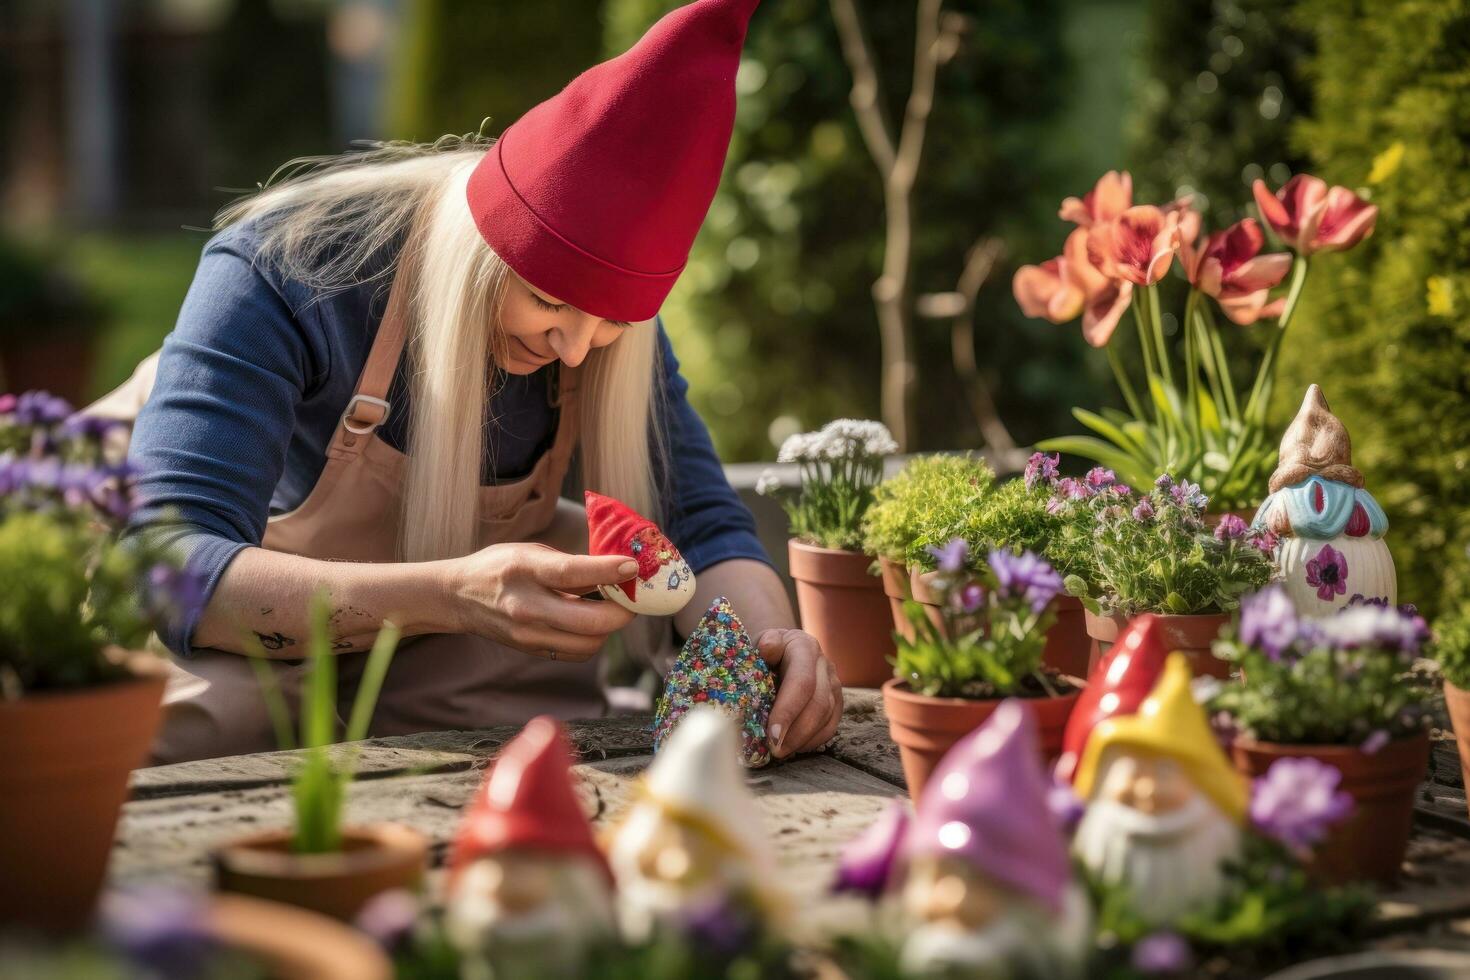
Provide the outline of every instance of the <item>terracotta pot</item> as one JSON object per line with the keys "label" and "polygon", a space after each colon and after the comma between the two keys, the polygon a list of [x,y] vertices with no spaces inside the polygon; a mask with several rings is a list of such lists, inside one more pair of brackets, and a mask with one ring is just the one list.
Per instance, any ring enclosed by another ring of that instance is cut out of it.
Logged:
{"label": "terracotta pot", "polygon": [[881,580],[869,573],[873,558],[859,552],[821,548],[792,539],[788,543],[789,570],[795,584],[802,628],[813,635],[835,667],[843,686],[877,687],[894,674],[888,658],[895,654],[890,612]]}
{"label": "terracotta pot", "polygon": [[343,829],[343,850],[327,854],[299,854],[291,852],[292,831],[280,829],[246,837],[228,844],[214,855],[217,888],[222,891],[248,895],[312,910],[345,921],[351,921],[367,901],[383,891],[396,888],[416,889],[423,875],[428,843],[418,831],[398,824],[376,824]]}
{"label": "terracotta pot", "polygon": [[948,636],[941,610],[940,600],[931,583],[938,572],[931,570],[926,570],[918,566],[912,566],[909,570],[909,585],[911,594],[914,600],[924,607],[925,616],[943,636]]}
{"label": "terracotta pot", "polygon": [[[1456,743],[1460,760],[1463,786],[1470,788],[1470,692],[1462,689],[1447,681],[1443,684],[1446,707],[1456,739]],[[1470,796],[1467,796],[1467,810],[1470,810]]]}
{"label": "terracotta pot", "polygon": [[107,868],[120,808],[126,798],[129,772],[145,761],[159,718],[165,678],[161,676],[122,680],[81,690],[30,695],[13,702],[0,702],[0,868],[4,868],[4,883],[0,890],[0,920],[55,932],[80,927],[90,920]]}
{"label": "terracotta pot", "polygon": [[1092,642],[1087,631],[1085,609],[1078,598],[1063,595],[1057,597],[1052,604],[1057,618],[1046,634],[1046,644],[1043,654],[1043,664],[1061,674],[1084,678],[1089,676],[1091,646]]}
{"label": "terracotta pot", "polygon": [[[1222,627],[1231,620],[1227,613],[1186,615],[1156,614],[1168,650],[1186,654],[1196,675],[1205,675],[1225,679],[1230,678],[1230,664],[1213,656],[1211,646]],[[1108,650],[1129,621],[1127,617],[1121,615],[1103,616],[1084,610],[1087,634],[1094,640],[1088,674],[1103,654]]]}
{"label": "terracotta pot", "polygon": [[4,390],[17,393],[29,390],[45,390],[78,406],[85,404],[88,397],[97,344],[95,332],[83,330],[52,330],[7,336],[0,340],[0,365],[4,374]]}
{"label": "terracotta pot", "polygon": [[[929,777],[944,755],[958,740],[982,724],[1001,703],[1000,699],[978,700],[924,696],[911,691],[905,681],[893,677],[882,686],[885,712],[888,717],[891,737],[898,744],[906,781],[912,799],[918,799]],[[1049,769],[1062,751],[1062,739],[1067,720],[1081,691],[1076,690],[1060,697],[1026,699],[1037,717],[1044,765]]]}
{"label": "terracotta pot", "polygon": [[913,640],[913,631],[903,611],[903,603],[909,596],[909,576],[906,566],[901,563],[881,556],[878,560],[883,593],[887,596],[894,630],[907,639]]}
{"label": "terracotta pot", "polygon": [[211,897],[207,917],[209,933],[224,947],[243,953],[262,964],[277,980],[388,980],[393,974],[392,964],[377,943],[360,932],[323,915],[300,908],[240,895],[218,895]]}
{"label": "terracotta pot", "polygon": [[1342,774],[1341,788],[1355,798],[1355,813],[1335,827],[1316,850],[1308,868],[1329,884],[1368,880],[1387,886],[1396,880],[1408,845],[1416,791],[1426,775],[1430,749],[1427,733],[1397,739],[1372,755],[1350,746],[1276,744],[1238,737],[1231,746],[1235,769],[1250,778],[1261,776],[1279,758],[1313,758],[1338,768]]}
{"label": "terracotta pot", "polygon": [[1460,980],[1470,975],[1470,953],[1447,950],[1383,950],[1312,960],[1269,975],[1265,980]]}

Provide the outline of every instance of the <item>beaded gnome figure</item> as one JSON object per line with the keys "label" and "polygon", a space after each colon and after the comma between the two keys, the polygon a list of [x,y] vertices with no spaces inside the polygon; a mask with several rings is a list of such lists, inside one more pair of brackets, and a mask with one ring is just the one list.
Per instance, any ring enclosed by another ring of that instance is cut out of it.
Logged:
{"label": "beaded gnome figure", "polygon": [[643,779],[636,802],[612,839],[608,857],[617,883],[619,916],[626,938],[636,943],[669,929],[679,936],[688,933],[691,917],[715,907],[744,913],[765,925],[781,904],[773,884],[775,877],[759,812],[738,760],[736,728],[729,715],[702,704],[688,711]]}
{"label": "beaded gnome figure", "polygon": [[656,754],[661,751],[667,738],[689,709],[703,703],[728,713],[738,726],[740,743],[738,757],[746,767],[759,768],[770,762],[770,750],[765,726],[774,700],[775,678],[728,601],[724,596],[715,599],[695,629],[691,632],[666,677],[664,692],[657,706],[654,722],[653,747]]}
{"label": "beaded gnome figure", "polygon": [[1015,699],[1004,701],[981,727],[963,738],[947,753],[922,794],[905,841],[902,905],[910,926],[900,956],[905,974],[913,976],[1060,977],[1080,976],[1090,933],[1090,908],[1082,888],[1073,880],[1064,836],[1047,806],[1048,783],[1037,761],[1040,752],[1034,715]]}
{"label": "beaded gnome figure", "polygon": [[545,715],[532,719],[506,747],[470,803],[453,843],[445,923],[451,941],[469,961],[487,963],[496,975],[577,975],[590,947],[615,935],[610,873],[573,788],[568,747],[559,722]]}
{"label": "beaded gnome figure", "polygon": [[1099,723],[1108,718],[1135,713],[1157,683],[1169,654],[1156,615],[1144,614],[1133,619],[1093,669],[1068,719],[1064,732],[1062,753],[1057,762],[1056,775],[1061,779],[1070,781],[1074,776],[1088,739]]}
{"label": "beaded gnome figure", "polygon": [[1325,616],[1348,604],[1355,597],[1385,601],[1390,608],[1397,604],[1396,570],[1384,536],[1389,526],[1385,513],[1365,487],[1361,472],[1352,466],[1350,438],[1344,424],[1330,411],[1319,387],[1311,384],[1299,411],[1282,439],[1278,466],[1269,481],[1270,493],[1255,516],[1253,526],[1271,531],[1279,540],[1275,550],[1277,575],[1301,615]]}
{"label": "beaded gnome figure", "polygon": [[1240,855],[1248,798],[1246,787],[1225,756],[1191,690],[1192,672],[1186,655],[1171,653],[1156,687],[1133,715],[1109,717],[1098,724],[1086,741],[1075,777],[1076,792],[1088,804],[1073,839],[1073,850],[1084,866],[1104,884],[1125,889],[1135,912],[1149,923],[1165,925],[1209,905],[1222,894],[1226,884],[1222,864]]}
{"label": "beaded gnome figure", "polygon": [[674,545],[654,523],[617,500],[587,490],[584,495],[588,520],[590,552],[592,556],[625,555],[636,559],[639,569],[634,577],[623,583],[599,586],[603,595],[635,613],[652,616],[670,616],[682,609],[694,595],[695,581],[691,568]]}

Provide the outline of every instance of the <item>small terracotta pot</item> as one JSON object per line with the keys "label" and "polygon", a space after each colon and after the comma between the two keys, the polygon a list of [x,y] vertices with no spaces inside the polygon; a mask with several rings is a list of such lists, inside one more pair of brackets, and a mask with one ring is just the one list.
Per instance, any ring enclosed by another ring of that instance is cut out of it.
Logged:
{"label": "small terracotta pot", "polygon": [[[1230,664],[1215,657],[1211,651],[1212,644],[1220,631],[1230,620],[1230,615],[1221,613],[1188,615],[1156,614],[1165,644],[1171,652],[1180,652],[1187,655],[1195,674],[1225,679],[1230,678]],[[1089,667],[1089,674],[1100,658],[1111,646],[1121,631],[1127,626],[1129,619],[1123,615],[1101,616],[1084,609],[1087,634],[1094,640]]]}
{"label": "small terracotta pot", "polygon": [[872,557],[858,552],[822,548],[793,539],[788,542],[789,570],[795,584],[802,628],[814,636],[835,667],[842,685],[854,687],[878,687],[894,673],[888,658],[896,653],[891,628],[891,615],[880,579],[869,574]]}
{"label": "small terracotta pot", "polygon": [[1460,688],[1445,680],[1444,691],[1446,707],[1456,739],[1456,743],[1460,760],[1463,784],[1467,789],[1467,811],[1470,811],[1470,692]]}
{"label": "small terracotta pot", "polygon": [[938,572],[924,569],[918,566],[912,566],[909,570],[909,583],[911,594],[914,600],[923,606],[926,617],[941,635],[948,636],[939,598],[931,583]]}
{"label": "small terracotta pot", "polygon": [[388,980],[393,974],[392,965],[378,944],[364,934],[325,916],[301,908],[239,895],[214,895],[210,900],[207,916],[209,934],[225,948],[246,954],[264,965],[272,977],[307,980]]}
{"label": "small terracotta pot", "polygon": [[881,556],[878,560],[883,593],[888,597],[891,618],[894,630],[906,639],[913,639],[913,631],[903,611],[903,603],[909,596],[909,575],[905,564]]}
{"label": "small terracotta pot", "polygon": [[[893,677],[882,686],[885,712],[888,717],[891,737],[898,744],[906,781],[912,800],[919,798],[928,779],[944,755],[958,740],[984,723],[1000,704],[1002,699],[979,700],[925,696],[911,691],[906,681]],[[1080,694],[1080,689],[1058,697],[1024,699],[1036,714],[1043,757],[1041,761],[1049,770],[1061,753],[1063,734],[1067,720]]]}
{"label": "small terracotta pot", "polygon": [[1091,664],[1090,653],[1092,643],[1087,631],[1085,609],[1078,598],[1060,595],[1052,603],[1057,618],[1046,634],[1046,643],[1042,659],[1044,665],[1062,674],[1078,677],[1088,677]]}
{"label": "small terracotta pot", "polygon": [[129,772],[145,761],[158,722],[165,681],[159,676],[122,680],[80,690],[29,695],[13,702],[0,702],[0,844],[0,868],[4,868],[4,885],[0,889],[0,922],[56,932],[81,927],[90,920],[106,872],[119,811],[126,798]]}
{"label": "small terracotta pot", "polygon": [[1352,815],[1337,825],[1316,849],[1308,868],[1324,881],[1334,884],[1368,880],[1387,886],[1397,879],[1407,848],[1412,822],[1414,798],[1420,784],[1426,777],[1430,748],[1426,732],[1393,741],[1371,756],[1357,747],[1322,745],[1292,745],[1263,742],[1237,736],[1231,748],[1236,770],[1250,778],[1260,777],[1280,758],[1313,758],[1338,768],[1342,775],[1341,789],[1352,795],[1356,806]]}
{"label": "small terracotta pot", "polygon": [[423,875],[429,842],[418,832],[405,826],[385,823],[342,830],[343,850],[326,854],[295,854],[291,849],[292,831],[280,829],[246,837],[226,845],[213,856],[218,890],[242,894],[305,908],[344,921],[352,921],[365,903],[379,893],[396,888],[416,889]]}

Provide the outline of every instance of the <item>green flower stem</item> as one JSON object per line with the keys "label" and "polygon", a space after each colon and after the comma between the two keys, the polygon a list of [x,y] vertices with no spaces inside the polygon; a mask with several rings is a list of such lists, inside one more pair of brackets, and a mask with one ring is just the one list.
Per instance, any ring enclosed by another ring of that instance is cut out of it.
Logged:
{"label": "green flower stem", "polygon": [[[1139,341],[1144,363],[1146,387],[1150,394],[1146,400],[1149,405],[1154,405],[1151,393],[1153,379],[1159,375],[1150,337],[1151,330],[1148,324],[1146,307],[1148,303],[1147,294],[1144,290],[1135,288],[1131,305],[1137,328]],[[1167,427],[1167,419],[1160,413],[1157,421],[1163,426]],[[1149,418],[1154,417],[1151,411]]]}
{"label": "green flower stem", "polygon": [[1147,298],[1148,315],[1162,378],[1170,388],[1175,387],[1170,360],[1165,342],[1162,326],[1158,288],[1155,284],[1144,287],[1144,292]]}
{"label": "green flower stem", "polygon": [[1200,361],[1206,376],[1217,413],[1226,418],[1230,418],[1212,349],[1208,343],[1207,328],[1202,310],[1205,304],[1201,301],[1197,301],[1194,308],[1192,328],[1195,332],[1196,349],[1203,352]]}
{"label": "green flower stem", "polygon": [[1245,416],[1247,424],[1264,424],[1265,417],[1274,383],[1277,355],[1286,331],[1295,312],[1307,277],[1308,261],[1307,256],[1299,255],[1294,261],[1285,305],[1267,346],[1247,403]]}
{"label": "green flower stem", "polygon": [[1108,359],[1116,380],[1126,402],[1134,417],[1142,421],[1147,420],[1143,407],[1134,388],[1128,377],[1115,348],[1112,344],[1107,344],[1106,349]]}
{"label": "green flower stem", "polygon": [[1182,326],[1184,341],[1184,356],[1186,391],[1186,418],[1191,436],[1198,442],[1203,426],[1198,397],[1198,375],[1199,371],[1198,354],[1193,323],[1199,293],[1192,287],[1187,298]]}
{"label": "green flower stem", "polygon": [[1220,377],[1221,387],[1226,400],[1229,414],[1232,419],[1240,419],[1240,413],[1235,392],[1235,387],[1217,324],[1209,304],[1202,303],[1198,305],[1203,313],[1207,336],[1216,361]]}

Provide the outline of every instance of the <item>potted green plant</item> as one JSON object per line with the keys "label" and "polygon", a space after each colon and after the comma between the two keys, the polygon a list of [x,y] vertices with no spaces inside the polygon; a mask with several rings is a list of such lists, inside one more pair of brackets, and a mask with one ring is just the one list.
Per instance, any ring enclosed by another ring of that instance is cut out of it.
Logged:
{"label": "potted green plant", "polygon": [[65,400],[35,392],[0,396],[0,592],[0,745],[0,857],[7,883],[0,891],[0,920],[54,930],[75,927],[89,919],[105,873],[129,772],[145,760],[158,720],[164,684],[164,664],[141,651],[160,617],[200,601],[201,584],[166,552],[144,540],[118,537],[134,506],[133,476],[112,423],[75,417]]}
{"label": "potted green plant", "polygon": [[1215,644],[1216,656],[1241,668],[1241,680],[1224,686],[1210,703],[1236,731],[1231,751],[1238,771],[1255,778],[1282,757],[1312,758],[1340,770],[1343,788],[1355,801],[1355,814],[1336,828],[1316,852],[1313,868],[1328,881],[1367,879],[1390,884],[1398,874],[1410,833],[1414,795],[1425,775],[1429,754],[1429,692],[1410,669],[1428,633],[1423,620],[1410,610],[1360,600],[1323,620],[1300,618],[1282,587],[1273,584],[1243,601],[1236,627]]}
{"label": "potted green plant", "polygon": [[1195,672],[1228,678],[1229,666],[1211,655],[1211,644],[1245,593],[1263,587],[1272,575],[1271,552],[1276,540],[1269,532],[1250,529],[1241,518],[1226,514],[1211,531],[1204,521],[1207,499],[1196,484],[1161,475],[1146,494],[1116,482],[1112,472],[1098,468],[1081,481],[1063,477],[1054,488],[1053,505],[1060,511],[1085,507],[1095,516],[1093,581],[1068,580],[1068,591],[1081,596],[1086,609],[1086,625],[1099,655],[1109,647],[1132,616],[1147,612],[1158,614],[1168,648],[1188,654]]}
{"label": "potted green plant", "polygon": [[[789,569],[795,583],[802,627],[815,637],[836,668],[843,685],[877,687],[890,673],[888,658],[893,654],[888,609],[880,579],[872,574],[874,558],[863,550],[862,522],[883,475],[883,459],[898,449],[888,430],[879,422],[838,418],[817,432],[794,434],[779,448],[778,461],[799,466],[799,486],[782,501],[790,520]],[[758,493],[780,494],[780,480],[769,472],[757,484]]]}
{"label": "potted green plant", "polygon": [[1053,762],[1060,752],[1066,722],[1083,683],[1042,667],[1047,631],[1056,617],[1051,604],[1063,587],[1061,576],[1045,561],[1029,551],[1018,555],[999,549],[992,551],[980,572],[971,571],[968,545],[957,537],[939,551],[931,587],[940,600],[941,625],[934,624],[919,604],[909,599],[905,606],[913,638],[898,634],[894,675],[882,688],[891,735],[898,745],[911,798],[917,798],[933,769],[951,746],[991,715],[1002,700],[1011,697],[1027,698],[1035,709],[1044,755]]}
{"label": "potted green plant", "polygon": [[1463,608],[1437,621],[1430,653],[1439,666],[1443,679],[1446,710],[1455,734],[1464,784],[1470,787],[1470,609]]}
{"label": "potted green plant", "polygon": [[[397,824],[343,826],[345,793],[354,769],[356,746],[332,751],[337,739],[336,657],[329,632],[329,598],[321,592],[312,601],[308,672],[303,691],[300,731],[301,758],[292,783],[295,827],[268,831],[231,841],[213,856],[218,889],[291,904],[350,921],[373,896],[390,889],[416,887],[422,877],[428,842],[419,832]],[[357,742],[366,736],[371,716],[399,636],[398,628],[386,622],[368,655],[345,729],[345,742]],[[252,653],[282,749],[295,749],[288,709],[260,648]]]}

